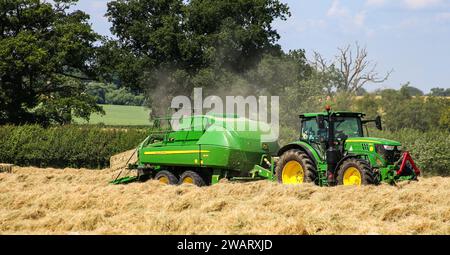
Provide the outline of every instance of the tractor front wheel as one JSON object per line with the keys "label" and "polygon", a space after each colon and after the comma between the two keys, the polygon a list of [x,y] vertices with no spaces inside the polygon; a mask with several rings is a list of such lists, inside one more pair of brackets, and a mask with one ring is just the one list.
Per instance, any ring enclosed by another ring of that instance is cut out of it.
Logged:
{"label": "tractor front wheel", "polygon": [[155,180],[157,180],[161,183],[170,185],[174,185],[178,184],[178,180],[176,176],[170,172],[166,170],[161,170],[163,171],[158,172],[155,177]]}
{"label": "tractor front wheel", "polygon": [[347,186],[352,185],[358,186],[365,185],[375,184],[375,180],[374,176],[373,171],[368,162],[364,160],[353,158],[345,160],[339,169],[338,174],[338,184]]}
{"label": "tractor front wheel", "polygon": [[191,171],[185,171],[180,177],[179,185],[180,184],[193,184],[200,187],[203,186],[207,185],[206,184],[204,180],[198,173]]}
{"label": "tractor front wheel", "polygon": [[294,149],[289,150],[282,154],[277,165],[276,169],[276,173],[279,183],[288,184],[300,184],[306,182],[308,183],[315,182],[317,174],[315,165],[314,164],[307,154],[300,150]]}

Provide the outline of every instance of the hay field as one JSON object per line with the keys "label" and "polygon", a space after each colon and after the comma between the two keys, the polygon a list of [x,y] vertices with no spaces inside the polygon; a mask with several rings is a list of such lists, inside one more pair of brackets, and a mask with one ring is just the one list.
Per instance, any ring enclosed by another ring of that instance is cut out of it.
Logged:
{"label": "hay field", "polygon": [[12,173],[0,173],[0,234],[450,234],[450,178],[423,178],[417,183],[403,184],[397,188],[386,185],[361,187],[342,187],[322,188],[309,185],[295,186],[285,186],[265,181],[241,184],[231,183],[222,183],[209,187],[200,188],[188,185],[178,186],[165,186],[154,181],[115,186],[107,184],[115,170],[57,169],[22,168],[15,167]]}
{"label": "hay field", "polygon": [[102,123],[106,125],[141,126],[147,126],[151,124],[149,120],[150,109],[143,106],[114,105],[102,104],[101,105],[105,111],[105,115],[101,115],[96,113],[91,114],[89,122],[81,118],[75,118],[74,121],[80,124],[98,124]]}

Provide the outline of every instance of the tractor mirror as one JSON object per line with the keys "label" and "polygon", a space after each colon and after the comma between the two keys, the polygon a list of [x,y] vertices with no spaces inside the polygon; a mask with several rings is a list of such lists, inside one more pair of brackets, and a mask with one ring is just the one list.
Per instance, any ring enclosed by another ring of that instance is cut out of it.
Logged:
{"label": "tractor mirror", "polygon": [[320,116],[320,115],[316,117],[316,121],[319,129],[325,129],[324,116]]}
{"label": "tractor mirror", "polygon": [[379,130],[383,130],[382,129],[381,117],[379,116],[378,115],[375,119],[376,128]]}

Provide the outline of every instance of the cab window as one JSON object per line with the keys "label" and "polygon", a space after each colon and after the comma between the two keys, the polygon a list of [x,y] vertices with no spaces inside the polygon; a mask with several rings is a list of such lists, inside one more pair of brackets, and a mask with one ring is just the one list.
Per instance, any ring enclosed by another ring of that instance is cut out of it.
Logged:
{"label": "cab window", "polygon": [[337,117],[335,123],[334,121],[335,133],[336,138],[361,137],[363,136],[362,132],[361,123],[360,119],[355,117]]}
{"label": "cab window", "polygon": [[[363,136],[360,119],[356,117],[335,117],[334,121],[335,137],[338,139],[342,139],[352,137],[361,137]],[[329,121],[325,120],[325,129],[319,130],[318,126],[315,118],[310,118],[302,120],[301,131],[301,138],[305,140],[315,142],[319,142],[321,138],[326,140],[328,135],[327,128],[328,130],[328,122]]]}
{"label": "cab window", "polygon": [[328,122],[325,122],[325,126],[326,128],[322,130],[319,130],[317,123],[315,118],[308,118],[310,119],[305,119],[302,121],[301,132],[301,138],[304,140],[315,142],[319,142],[320,141],[320,137],[324,137],[327,135],[326,130],[328,126]]}

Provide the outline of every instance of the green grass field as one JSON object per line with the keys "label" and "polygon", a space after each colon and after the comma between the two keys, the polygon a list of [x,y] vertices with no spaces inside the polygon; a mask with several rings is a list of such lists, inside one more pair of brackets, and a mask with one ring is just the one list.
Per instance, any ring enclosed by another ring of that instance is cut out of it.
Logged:
{"label": "green grass field", "polygon": [[89,122],[78,118],[74,120],[78,124],[98,124],[102,123],[106,125],[118,125],[122,126],[133,125],[150,125],[149,117],[150,109],[145,107],[137,106],[113,105],[101,105],[103,108],[106,114],[102,116],[98,114],[92,114]]}

